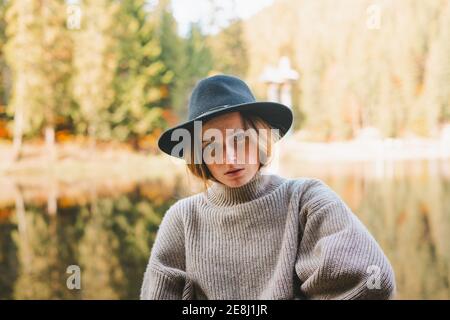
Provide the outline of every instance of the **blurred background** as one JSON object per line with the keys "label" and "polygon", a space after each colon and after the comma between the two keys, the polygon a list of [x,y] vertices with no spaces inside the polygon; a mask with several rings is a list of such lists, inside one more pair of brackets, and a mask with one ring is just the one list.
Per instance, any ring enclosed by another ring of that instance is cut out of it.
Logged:
{"label": "blurred background", "polygon": [[[157,151],[157,139],[166,128],[186,119],[189,94],[198,79],[220,73],[233,74],[245,79],[259,99],[282,102],[292,108],[295,117],[293,128],[280,144],[276,173],[288,177],[314,177],[322,179],[344,199],[375,237],[392,263],[396,274],[399,299],[450,299],[450,0],[262,0],[258,1],[182,0],[0,0],[0,299],[137,299],[146,265],[159,223],[166,209],[177,200],[199,191],[199,183],[188,175],[184,165]],[[66,284],[69,265],[78,265],[81,271],[81,289],[69,289]]]}

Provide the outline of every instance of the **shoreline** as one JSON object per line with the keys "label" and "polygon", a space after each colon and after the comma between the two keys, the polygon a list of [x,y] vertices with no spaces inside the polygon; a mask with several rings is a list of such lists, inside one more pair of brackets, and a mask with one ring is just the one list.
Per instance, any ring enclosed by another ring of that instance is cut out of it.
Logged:
{"label": "shoreline", "polygon": [[[53,163],[46,162],[45,149],[36,145],[26,146],[26,158],[7,168],[2,160],[0,166],[0,208],[11,204],[23,197],[26,202],[32,202],[36,199],[41,203],[50,197],[54,199],[65,198],[64,202],[85,202],[91,197],[120,194],[132,191],[139,185],[147,185],[159,192],[155,186],[170,189],[180,182],[189,183],[189,189],[196,189],[196,181],[187,177],[185,164],[181,161],[171,161],[171,157],[164,154],[154,155],[117,148],[106,149],[100,148],[93,154],[86,153],[86,149],[75,144],[57,145],[58,160]],[[450,179],[450,145],[439,140],[425,141],[410,141],[396,142],[392,140],[382,141],[357,141],[326,143],[303,142],[291,137],[279,142],[278,170],[274,172],[287,177],[315,177],[323,179],[345,176],[361,179],[373,180],[428,176]],[[0,143],[0,157],[8,149]]]}
{"label": "shoreline", "polygon": [[281,140],[281,153],[285,155],[288,151],[295,150],[298,152],[290,153],[299,160],[314,162],[333,162],[337,161],[348,162],[367,162],[390,161],[421,160],[450,160],[450,139],[431,139],[411,138],[395,139],[391,138],[379,139],[357,139],[353,140],[327,143],[302,141],[298,138],[290,136],[285,141]]}

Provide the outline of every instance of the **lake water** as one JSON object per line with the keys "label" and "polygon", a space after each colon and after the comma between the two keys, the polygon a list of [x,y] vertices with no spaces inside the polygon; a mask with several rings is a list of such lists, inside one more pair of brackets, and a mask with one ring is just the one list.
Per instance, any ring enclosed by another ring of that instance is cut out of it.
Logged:
{"label": "lake water", "polygon": [[[135,186],[132,191],[107,195],[91,194],[76,198],[58,198],[52,213],[48,213],[48,203],[22,197],[28,191],[19,189],[23,193],[16,195],[14,202],[0,205],[0,299],[138,299],[143,275],[157,228],[165,211],[177,199],[189,194],[185,183],[167,184],[163,181],[149,181]],[[290,177],[317,177],[322,179],[341,196],[368,228],[377,240],[394,266],[398,289],[398,299],[450,299],[450,162],[422,162],[398,163],[386,165],[347,164],[339,165],[318,164],[298,165],[288,170]],[[81,272],[81,289],[68,290],[66,283],[70,274],[66,272],[70,265],[79,265]]]}

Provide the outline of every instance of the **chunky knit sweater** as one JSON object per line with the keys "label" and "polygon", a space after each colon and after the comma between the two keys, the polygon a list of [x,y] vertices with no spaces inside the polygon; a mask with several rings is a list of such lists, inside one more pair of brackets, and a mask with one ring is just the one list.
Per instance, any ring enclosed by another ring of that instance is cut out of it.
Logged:
{"label": "chunky knit sweater", "polygon": [[249,182],[242,186],[234,188],[215,182],[205,191],[177,201],[166,212],[159,227],[144,276],[140,295],[140,299],[231,299],[392,299],[395,292],[395,277],[390,263],[377,242],[343,200],[322,180],[314,178],[285,178],[275,174],[266,174],[259,171]]}

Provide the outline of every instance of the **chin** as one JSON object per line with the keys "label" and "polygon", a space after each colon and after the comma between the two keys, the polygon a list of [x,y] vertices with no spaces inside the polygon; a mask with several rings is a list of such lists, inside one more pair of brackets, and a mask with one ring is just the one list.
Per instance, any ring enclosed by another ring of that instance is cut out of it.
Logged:
{"label": "chin", "polygon": [[245,184],[245,182],[241,182],[233,181],[235,182],[230,182],[226,184],[230,187],[234,187],[233,188],[239,187]]}
{"label": "chin", "polygon": [[234,179],[227,179],[227,183],[226,184],[231,187],[239,187],[247,183],[247,182],[252,178],[247,175]]}

